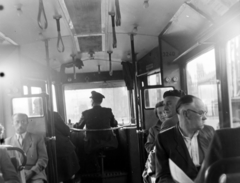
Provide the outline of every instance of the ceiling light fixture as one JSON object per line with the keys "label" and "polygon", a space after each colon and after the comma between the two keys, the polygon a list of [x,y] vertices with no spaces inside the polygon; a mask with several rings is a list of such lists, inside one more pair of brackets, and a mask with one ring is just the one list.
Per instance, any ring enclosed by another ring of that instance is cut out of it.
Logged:
{"label": "ceiling light fixture", "polygon": [[20,3],[19,2],[16,6],[17,11],[17,15],[20,16],[21,16],[23,12],[22,11],[22,4]]}
{"label": "ceiling light fixture", "polygon": [[144,0],[143,5],[144,8],[148,8],[149,6],[149,0]]}

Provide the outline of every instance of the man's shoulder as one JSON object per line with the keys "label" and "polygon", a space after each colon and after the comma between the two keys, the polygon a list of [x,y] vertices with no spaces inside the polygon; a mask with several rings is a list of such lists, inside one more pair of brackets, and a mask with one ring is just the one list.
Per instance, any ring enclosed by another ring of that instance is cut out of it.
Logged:
{"label": "man's shoulder", "polygon": [[165,129],[161,130],[159,134],[159,136],[164,137],[168,136],[172,136],[175,132],[176,130],[176,126],[172,126],[172,127]]}
{"label": "man's shoulder", "polygon": [[5,144],[9,144],[14,138],[14,134],[13,136],[7,137],[5,140]]}
{"label": "man's shoulder", "polygon": [[[27,133],[28,135],[29,136],[33,139],[40,140],[44,138],[44,136],[43,135],[30,133],[29,132]],[[27,137],[26,135],[25,138]]]}

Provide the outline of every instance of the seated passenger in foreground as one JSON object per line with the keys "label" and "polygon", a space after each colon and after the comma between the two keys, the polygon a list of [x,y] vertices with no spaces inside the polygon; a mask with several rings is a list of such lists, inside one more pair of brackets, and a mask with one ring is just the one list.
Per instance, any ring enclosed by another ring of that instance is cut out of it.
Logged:
{"label": "seated passenger in foreground", "polygon": [[8,154],[7,150],[3,147],[0,146],[0,174],[2,174],[3,181],[2,179],[1,181],[1,175],[0,178],[0,183],[20,183],[20,181],[14,166],[13,165]]}
{"label": "seated passenger in foreground", "polygon": [[164,100],[164,111],[166,115],[166,120],[161,126],[161,130],[164,130],[176,125],[178,121],[178,119],[176,111],[176,105],[179,99],[185,95],[185,94],[182,90],[178,90],[174,89],[176,90],[170,90],[165,92],[163,96]]}
{"label": "seated passenger in foreground", "polygon": [[206,116],[205,106],[203,102],[198,98],[191,95],[186,95],[179,100],[176,106],[176,111],[178,114],[179,123],[175,126],[164,131],[161,131],[157,137],[156,144],[156,183],[170,182],[174,182],[169,167],[169,159],[171,159],[178,167],[182,169],[185,174],[191,179],[195,179],[197,175],[205,155],[210,142],[214,134],[214,130],[211,126],[204,125],[204,121],[207,119]]}
{"label": "seated passenger in foreground", "polygon": [[[203,183],[206,170],[214,163],[221,159],[235,157],[240,157],[240,127],[236,128],[232,128],[217,130],[209,146],[208,151],[207,153],[200,171],[195,181],[197,183]],[[216,182],[218,181],[217,179]]]}
{"label": "seated passenger in foreground", "polygon": [[166,120],[165,116],[163,101],[159,102],[158,102],[155,107],[154,112],[156,116],[158,119],[157,123],[153,126],[149,128],[149,133],[147,138],[147,142],[145,144],[145,148],[148,153],[150,153],[150,151],[152,151],[155,145],[155,140],[157,135],[160,131],[162,123]]}
{"label": "seated passenger in foreground", "polygon": [[[26,168],[25,166],[24,173],[22,179],[25,179],[27,183],[42,183],[47,181],[47,178],[45,173],[45,169],[47,165],[48,161],[48,157],[45,144],[43,137],[38,135],[27,132],[28,121],[28,117],[26,114],[20,113],[16,113],[18,114],[14,114],[12,118],[13,122],[13,126],[15,129],[16,134],[11,137],[10,137],[5,140],[5,144],[10,145],[21,148],[26,153],[27,159]],[[19,153],[14,151],[15,152],[9,152],[10,156],[22,159],[20,154]]]}

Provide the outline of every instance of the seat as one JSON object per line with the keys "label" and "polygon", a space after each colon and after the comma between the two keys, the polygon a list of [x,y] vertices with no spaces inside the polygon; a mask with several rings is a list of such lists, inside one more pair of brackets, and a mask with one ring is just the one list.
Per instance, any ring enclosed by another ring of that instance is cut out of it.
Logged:
{"label": "seat", "polygon": [[23,161],[21,165],[19,163],[16,157],[11,157],[11,161],[14,166],[16,170],[16,171],[20,171],[24,169],[27,161],[27,158],[24,151],[20,148],[11,146],[9,145],[4,145],[5,148],[9,151],[19,151],[17,152],[21,153],[22,157],[23,157]]}
{"label": "seat", "polygon": [[[238,178],[238,182],[240,182],[239,180],[240,176],[239,177],[240,171],[240,156],[237,157],[225,158],[214,163],[208,168],[205,174],[205,183],[218,183],[221,181],[232,181]],[[226,177],[222,176],[222,174],[226,174]]]}

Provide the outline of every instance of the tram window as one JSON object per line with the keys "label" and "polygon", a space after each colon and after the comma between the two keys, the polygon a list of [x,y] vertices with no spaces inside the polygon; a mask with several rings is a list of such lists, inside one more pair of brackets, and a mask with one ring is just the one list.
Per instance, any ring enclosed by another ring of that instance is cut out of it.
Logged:
{"label": "tram window", "polygon": [[53,107],[53,111],[57,112],[57,105],[56,96],[55,85],[52,84],[52,93]]}
{"label": "tram window", "polygon": [[159,73],[151,75],[150,74],[147,78],[148,86],[157,85],[161,85],[162,84],[161,81],[161,74]]}
{"label": "tram window", "polygon": [[187,71],[187,82],[188,94],[190,94],[198,97],[203,100],[206,106],[206,109],[208,113],[207,119],[205,123],[208,125],[210,125],[216,129],[220,128],[219,127],[219,121],[218,104],[217,91],[216,76],[215,55],[215,50],[213,49],[201,55],[188,63],[187,66],[186,73]]}
{"label": "tram window", "polygon": [[240,50],[240,36],[238,36],[232,39],[233,40],[228,41],[227,46],[227,59],[228,65],[227,63],[228,80],[228,84],[230,101],[231,119],[231,127],[236,127],[240,126],[240,71],[240,56],[239,58]]}
{"label": "tram window", "polygon": [[28,95],[28,86],[25,86],[24,84],[23,89],[23,93],[24,95]]}
{"label": "tram window", "polygon": [[18,113],[24,113],[28,115],[28,117],[39,117],[43,116],[43,109],[42,102],[42,98],[38,97],[29,97],[27,98],[13,98],[12,103],[13,110],[13,114]]}
{"label": "tram window", "polygon": [[130,123],[129,104],[129,99],[128,92],[126,87],[118,87],[114,88],[102,88],[71,90],[65,90],[65,100],[66,108],[67,120],[71,119],[72,124],[78,122],[82,114],[82,112],[88,109],[92,108],[90,99],[91,93],[94,90],[103,94],[105,97],[101,105],[101,106],[111,108],[115,118],[118,122],[118,124],[128,124]]}
{"label": "tram window", "polygon": [[163,100],[163,96],[164,92],[171,90],[173,90],[173,88],[171,87],[166,87],[162,88],[157,88],[145,89],[144,92],[144,99],[145,107],[146,109],[155,108],[156,103]]}
{"label": "tram window", "polygon": [[31,94],[41,94],[42,92],[42,91],[41,87],[31,87]]}

